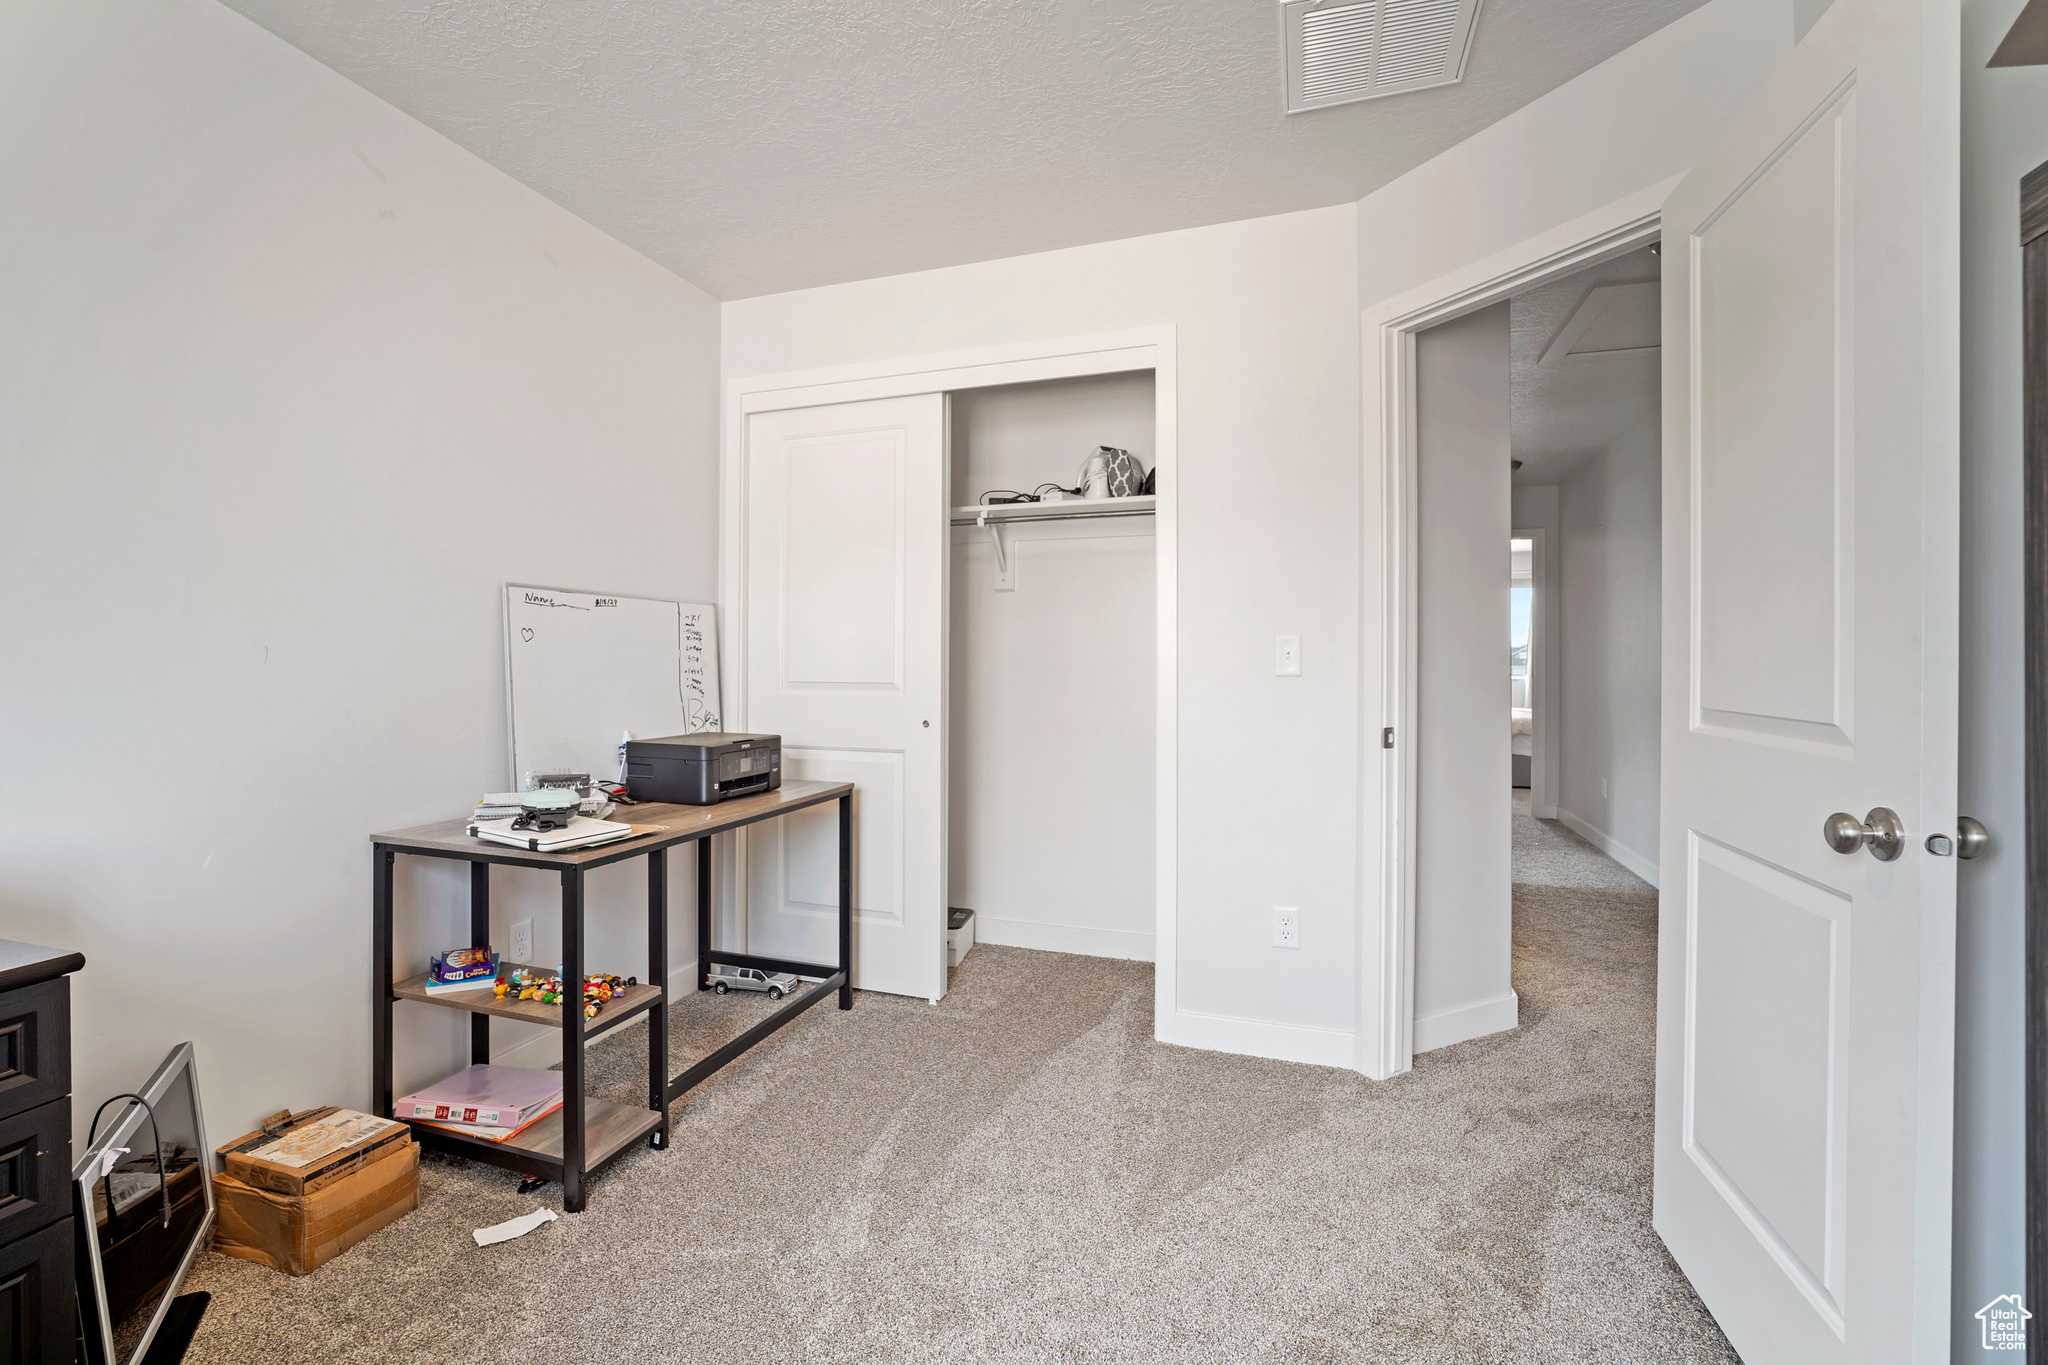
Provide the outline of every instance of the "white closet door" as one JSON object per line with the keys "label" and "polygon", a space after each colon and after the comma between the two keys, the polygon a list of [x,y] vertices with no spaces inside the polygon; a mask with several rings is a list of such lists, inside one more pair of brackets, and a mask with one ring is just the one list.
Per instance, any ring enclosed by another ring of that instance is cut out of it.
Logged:
{"label": "white closet door", "polygon": [[[945,396],[934,394],[757,414],[748,419],[745,456],[746,726],[783,737],[784,780],[853,781],[857,786],[855,986],[936,1000],[945,992]],[[830,807],[753,827],[747,840],[748,951],[820,963],[835,957],[837,896],[836,815]]]}

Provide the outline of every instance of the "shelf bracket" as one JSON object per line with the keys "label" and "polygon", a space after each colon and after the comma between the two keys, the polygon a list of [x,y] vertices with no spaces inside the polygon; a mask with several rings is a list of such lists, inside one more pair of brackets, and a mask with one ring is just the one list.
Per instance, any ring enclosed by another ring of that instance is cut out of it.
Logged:
{"label": "shelf bracket", "polygon": [[[1015,586],[1012,560],[1006,552],[1001,536],[999,524],[990,522],[985,509],[978,514],[978,523],[989,531],[993,545],[997,572],[996,591],[1013,591]],[[1015,546],[1011,545],[1009,553],[1014,554]]]}

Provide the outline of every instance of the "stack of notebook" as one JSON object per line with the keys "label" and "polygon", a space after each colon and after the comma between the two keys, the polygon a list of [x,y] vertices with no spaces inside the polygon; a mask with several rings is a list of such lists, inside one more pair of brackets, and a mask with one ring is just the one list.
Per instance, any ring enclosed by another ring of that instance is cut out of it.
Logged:
{"label": "stack of notebook", "polygon": [[397,1100],[393,1116],[487,1141],[502,1142],[562,1106],[562,1076],[558,1071],[475,1064],[443,1081]]}
{"label": "stack of notebook", "polygon": [[482,796],[472,813],[472,820],[493,820],[515,818],[523,813],[522,793],[495,793]]}

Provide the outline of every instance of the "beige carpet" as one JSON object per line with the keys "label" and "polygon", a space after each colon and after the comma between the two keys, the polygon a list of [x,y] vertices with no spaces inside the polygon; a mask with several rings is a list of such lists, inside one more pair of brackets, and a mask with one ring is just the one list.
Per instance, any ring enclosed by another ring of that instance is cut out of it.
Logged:
{"label": "beige carpet", "polygon": [[[956,973],[943,1005],[863,994],[850,1014],[820,1008],[679,1109],[672,1152],[629,1154],[596,1181],[588,1208],[517,1241],[479,1251],[468,1233],[559,1196],[517,1197],[515,1176],[469,1163],[425,1165],[423,1208],[302,1281],[217,1255],[204,1258],[190,1286],[215,1294],[190,1362],[590,1361],[1515,1362],[1733,1361],[1734,1356],[1649,1229],[1655,893],[1574,838],[1517,810],[1515,983],[1523,998],[1520,1029],[1419,1057],[1412,1075],[1377,1084],[1346,1072],[1178,1049],[1151,1041],[1151,969],[1147,965],[979,946]],[[766,1006],[756,999],[702,996],[676,1006],[677,1056],[702,1049]],[[593,1052],[594,1088],[624,1100],[642,1084],[635,1029]]]}

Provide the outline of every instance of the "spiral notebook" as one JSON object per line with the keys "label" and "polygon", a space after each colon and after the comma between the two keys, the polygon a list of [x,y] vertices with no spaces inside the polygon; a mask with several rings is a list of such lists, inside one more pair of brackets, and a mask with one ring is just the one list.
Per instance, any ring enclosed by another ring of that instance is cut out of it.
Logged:
{"label": "spiral notebook", "polygon": [[471,821],[467,832],[474,837],[532,851],[557,852],[601,844],[632,837],[635,831],[631,824],[600,820],[576,815],[564,828],[552,830],[513,829],[513,819]]}

